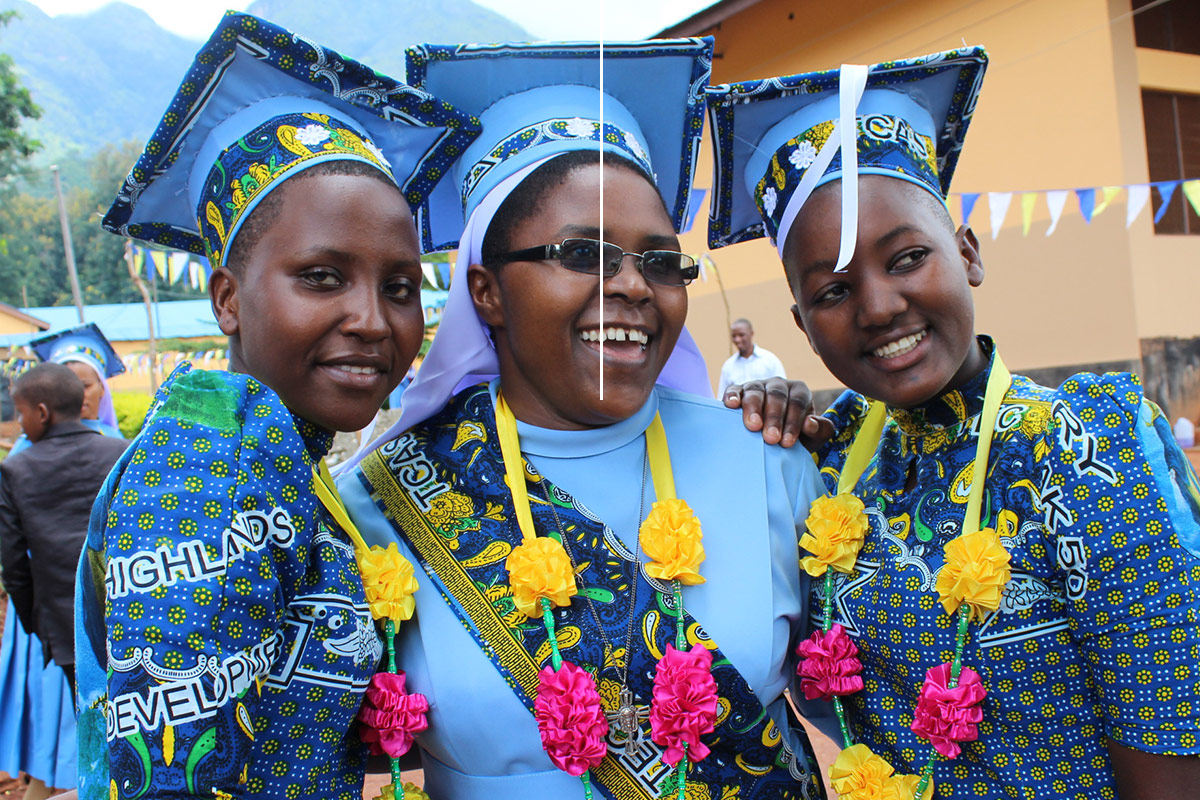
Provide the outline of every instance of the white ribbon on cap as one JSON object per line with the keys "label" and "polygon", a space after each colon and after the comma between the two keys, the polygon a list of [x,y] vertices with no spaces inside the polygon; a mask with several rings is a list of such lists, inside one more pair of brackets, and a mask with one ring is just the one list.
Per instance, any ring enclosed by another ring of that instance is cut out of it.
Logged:
{"label": "white ribbon on cap", "polygon": [[[856,248],[858,209],[857,110],[864,92],[869,69],[867,65],[842,64],[839,73],[839,117],[831,134],[802,178],[797,188],[790,198],[780,221],[776,244],[781,259],[788,232],[797,215],[814,190],[838,151],[842,150],[842,215],[840,249],[834,272],[844,271],[852,258]],[[845,153],[851,153],[853,157],[847,158]]]}

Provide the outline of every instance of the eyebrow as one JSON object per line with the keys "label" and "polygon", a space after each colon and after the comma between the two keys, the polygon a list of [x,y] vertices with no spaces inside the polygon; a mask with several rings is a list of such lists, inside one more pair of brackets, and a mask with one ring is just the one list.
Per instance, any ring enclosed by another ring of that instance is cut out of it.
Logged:
{"label": "eyebrow", "polygon": [[[356,260],[356,256],[349,252],[334,247],[316,246],[298,253],[293,256],[296,260],[303,261],[317,259],[325,259],[337,263],[344,263]],[[400,259],[392,262],[391,266],[395,268],[403,267],[421,269],[421,260],[417,259]]]}
{"label": "eyebrow", "polygon": [[[878,237],[871,245],[876,247],[885,246],[906,233],[920,233],[921,229],[917,226],[907,223],[902,223],[886,233]],[[800,271],[799,279],[803,282],[811,273],[826,271],[832,272],[836,266],[836,259],[826,259],[805,264]],[[861,239],[857,242],[861,245]]]}

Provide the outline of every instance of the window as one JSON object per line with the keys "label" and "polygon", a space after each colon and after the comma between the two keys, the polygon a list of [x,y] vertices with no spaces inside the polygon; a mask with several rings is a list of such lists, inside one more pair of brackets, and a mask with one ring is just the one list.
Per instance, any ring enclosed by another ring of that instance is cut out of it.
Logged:
{"label": "window", "polygon": [[1135,13],[1134,22],[1136,46],[1140,47],[1200,55],[1200,0],[1132,0],[1132,9]]}
{"label": "window", "polygon": [[[1143,90],[1142,97],[1150,181],[1176,181],[1200,178],[1200,95]],[[1177,188],[1164,215],[1155,228],[1157,234],[1185,234],[1200,235],[1200,218],[1183,194],[1182,189]]]}

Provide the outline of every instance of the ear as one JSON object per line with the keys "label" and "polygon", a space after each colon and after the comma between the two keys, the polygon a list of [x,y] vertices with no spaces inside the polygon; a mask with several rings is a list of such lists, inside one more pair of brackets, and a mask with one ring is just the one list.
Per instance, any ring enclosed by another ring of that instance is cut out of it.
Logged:
{"label": "ear", "polygon": [[51,420],[53,415],[49,407],[46,403],[38,403],[34,409],[36,417],[42,425],[47,425]]}
{"label": "ear", "polygon": [[963,259],[967,274],[969,285],[976,288],[982,284],[984,277],[984,271],[979,250],[979,242],[974,232],[969,226],[964,224],[956,231],[956,240],[958,244],[960,254]]}
{"label": "ear", "polygon": [[480,319],[486,324],[492,327],[503,327],[505,322],[502,298],[503,291],[497,270],[487,268],[479,264],[473,264],[468,267],[467,277],[469,293]]}
{"label": "ear", "polygon": [[236,336],[239,332],[239,325],[238,314],[239,310],[238,283],[236,276],[226,267],[221,267],[213,271],[209,279],[208,288],[213,311],[222,332],[227,336]]}

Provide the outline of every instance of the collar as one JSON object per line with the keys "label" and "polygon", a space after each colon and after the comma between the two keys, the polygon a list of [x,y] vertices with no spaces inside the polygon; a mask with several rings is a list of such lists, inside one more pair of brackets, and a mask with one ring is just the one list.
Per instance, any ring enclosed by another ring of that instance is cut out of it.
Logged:
{"label": "collar", "polygon": [[[522,452],[531,455],[553,458],[585,458],[617,450],[642,436],[653,420],[659,405],[656,388],[641,408],[630,417],[608,426],[582,430],[556,430],[529,425],[518,420],[517,427]],[[498,377],[489,383],[489,392],[494,403],[499,381]]]}
{"label": "collar", "polygon": [[757,345],[754,345],[752,352],[749,356],[742,356],[740,351],[736,353],[736,357],[741,360],[746,360],[748,361],[759,355],[759,349]]}
{"label": "collar", "polygon": [[81,433],[96,434],[99,433],[78,420],[71,420],[56,423],[48,428],[39,441],[63,436],[81,434]]}
{"label": "collar", "polygon": [[326,456],[332,447],[335,434],[315,424],[308,421],[289,411],[292,417],[296,427],[302,438],[309,456],[313,464],[316,464]]}
{"label": "collar", "polygon": [[988,362],[984,369],[962,386],[944,393],[922,405],[911,409],[888,408],[888,413],[897,423],[903,433],[912,436],[919,436],[935,431],[959,426],[981,413],[988,379],[994,363],[995,349],[993,340],[989,337],[981,335],[976,337],[988,356]]}

